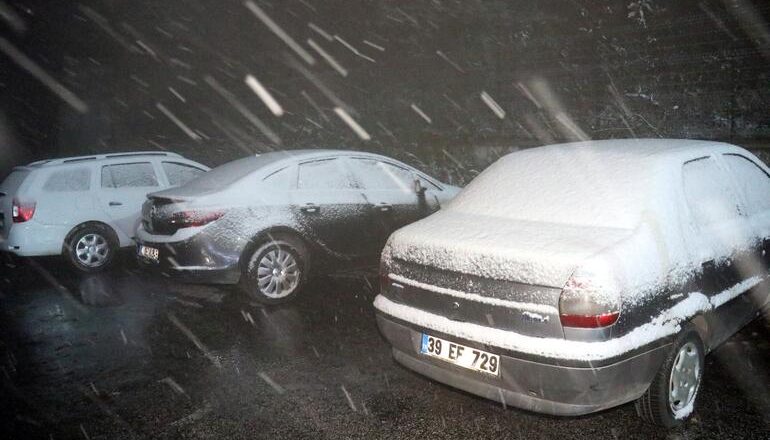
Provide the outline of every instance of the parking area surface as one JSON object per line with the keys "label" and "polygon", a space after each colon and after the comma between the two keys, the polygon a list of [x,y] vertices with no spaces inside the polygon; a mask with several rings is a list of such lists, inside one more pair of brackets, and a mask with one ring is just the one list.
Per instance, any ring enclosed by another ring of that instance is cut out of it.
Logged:
{"label": "parking area surface", "polygon": [[638,420],[632,404],[585,417],[555,418],[506,407],[425,379],[396,365],[375,324],[372,302],[376,294],[376,275],[367,272],[341,273],[314,281],[297,300],[287,305],[266,307],[252,302],[234,288],[185,284],[141,272],[128,255],[110,272],[89,276],[73,273],[58,259],[12,259],[0,254],[0,359],[2,427],[5,438],[84,438],[88,439],[159,438],[309,438],[512,438],[612,438],[770,438],[770,327],[763,318],[751,324],[707,358],[706,373],[694,419],[683,428],[665,433]]}

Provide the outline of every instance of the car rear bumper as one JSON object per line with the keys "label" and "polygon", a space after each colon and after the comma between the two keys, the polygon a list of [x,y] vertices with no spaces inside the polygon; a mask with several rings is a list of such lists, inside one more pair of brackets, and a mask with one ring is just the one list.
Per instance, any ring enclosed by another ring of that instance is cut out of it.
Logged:
{"label": "car rear bumper", "polygon": [[519,357],[512,353],[430,330],[426,333],[500,355],[500,374],[496,377],[475,372],[420,354],[420,348],[423,330],[378,311],[377,322],[381,332],[392,347],[395,360],[407,368],[440,382],[476,395],[499,402],[504,405],[552,415],[573,416],[591,413],[626,403],[638,398],[646,391],[668,351],[668,344],[640,351],[608,365],[593,367],[588,363],[584,366],[566,366],[548,358],[536,359]]}
{"label": "car rear bumper", "polygon": [[[136,238],[135,254],[140,265],[147,270],[157,272],[186,282],[224,284],[234,284],[239,281],[240,275],[237,253],[233,254],[223,252],[217,249],[205,239],[201,239],[196,236],[189,239],[177,242],[169,242],[157,243]],[[145,257],[139,253],[140,246],[147,246],[158,249],[159,259],[155,261]]]}
{"label": "car rear bumper", "polygon": [[61,255],[64,241],[71,227],[60,225],[48,225],[39,223],[33,219],[23,223],[15,223],[10,227],[7,238],[0,236],[0,251],[10,252],[20,256],[38,256]]}

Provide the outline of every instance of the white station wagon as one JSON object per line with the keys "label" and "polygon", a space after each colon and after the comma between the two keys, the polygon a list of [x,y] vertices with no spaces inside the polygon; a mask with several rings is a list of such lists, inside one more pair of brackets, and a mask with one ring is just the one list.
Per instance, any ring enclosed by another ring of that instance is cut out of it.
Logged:
{"label": "white station wagon", "polygon": [[206,171],[210,168],[174,153],[156,152],[131,152],[37,161],[25,166],[15,167],[0,185],[0,251],[7,251],[22,256],[66,255],[77,269],[89,272],[107,268],[116,249],[133,245],[133,237],[141,215],[141,208],[147,193],[183,184]]}
{"label": "white station wagon", "polygon": [[392,234],[382,255],[382,289],[375,301],[378,326],[392,346],[396,361],[433,379],[504,404],[556,415],[586,414],[633,401],[641,418],[669,427],[677,425],[692,412],[705,367],[704,356],[768,308],[768,268],[770,264],[770,170],[750,152],[728,144],[690,140],[640,139],[563,144],[525,150],[505,156],[481,174],[443,209]]}

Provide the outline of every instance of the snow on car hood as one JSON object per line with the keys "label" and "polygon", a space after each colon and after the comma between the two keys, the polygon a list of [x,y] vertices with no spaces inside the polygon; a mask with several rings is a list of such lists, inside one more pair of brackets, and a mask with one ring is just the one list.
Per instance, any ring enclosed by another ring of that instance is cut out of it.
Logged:
{"label": "snow on car hood", "polygon": [[604,249],[633,235],[633,230],[602,227],[591,227],[507,219],[498,217],[471,215],[447,209],[397,231],[392,235],[383,253],[384,260],[393,258],[448,270],[490,278],[558,288],[562,288],[577,266]]}

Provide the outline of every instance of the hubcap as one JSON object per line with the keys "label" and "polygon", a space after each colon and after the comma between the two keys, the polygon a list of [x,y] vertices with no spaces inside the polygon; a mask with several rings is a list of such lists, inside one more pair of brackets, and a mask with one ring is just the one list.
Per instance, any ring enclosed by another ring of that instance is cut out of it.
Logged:
{"label": "hubcap", "polygon": [[292,293],[298,285],[300,273],[299,267],[295,258],[291,253],[279,248],[276,248],[266,253],[260,260],[258,264],[257,273],[258,288],[263,295],[272,298],[282,298]]}
{"label": "hubcap", "polygon": [[681,347],[674,361],[671,373],[669,387],[669,403],[672,410],[675,414],[690,405],[694,399],[698,390],[701,377],[700,360],[700,355],[697,347],[693,342],[688,342]]}
{"label": "hubcap", "polygon": [[109,245],[107,241],[103,236],[93,233],[85,235],[79,239],[75,246],[75,254],[80,263],[88,267],[98,267],[105,263],[109,254]]}

